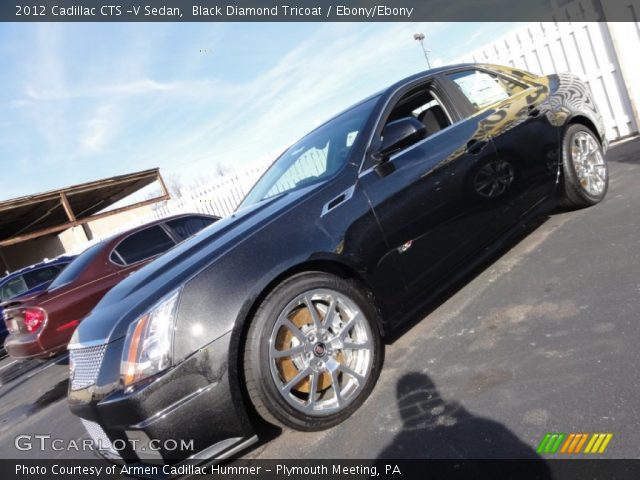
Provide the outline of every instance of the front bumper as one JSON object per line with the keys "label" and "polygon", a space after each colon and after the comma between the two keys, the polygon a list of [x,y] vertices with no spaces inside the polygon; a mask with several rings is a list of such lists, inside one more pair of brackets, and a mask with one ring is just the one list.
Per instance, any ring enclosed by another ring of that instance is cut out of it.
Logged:
{"label": "front bumper", "polygon": [[247,445],[255,436],[246,411],[235,373],[230,376],[228,366],[230,332],[207,346],[200,349],[178,365],[140,383],[127,392],[119,386],[120,361],[123,344],[123,339],[108,344],[102,360],[102,365],[95,384],[81,389],[69,391],[68,400],[72,413],[80,417],[94,440],[100,440],[97,451],[106,458],[117,463],[152,463],[173,464],[186,460],[202,460],[214,458],[223,458],[240,445]]}

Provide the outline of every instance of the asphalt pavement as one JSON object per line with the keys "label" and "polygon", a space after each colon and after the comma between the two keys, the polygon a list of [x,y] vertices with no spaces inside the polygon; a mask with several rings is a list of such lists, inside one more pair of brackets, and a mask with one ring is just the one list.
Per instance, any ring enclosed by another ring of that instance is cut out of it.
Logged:
{"label": "asphalt pavement", "polygon": [[[508,251],[472,275],[426,317],[387,346],[384,366],[374,393],[357,412],[340,426],[318,433],[283,431],[244,454],[244,458],[536,458],[536,449],[546,432],[598,432],[614,434],[602,458],[640,458],[640,355],[637,348],[640,337],[640,138],[616,144],[610,151],[610,192],[603,203],[585,210],[553,213]],[[18,451],[13,440],[20,434],[46,434],[67,440],[87,437],[79,421],[69,413],[65,400],[67,367],[63,356],[43,364],[14,362],[10,357],[0,361],[0,458],[92,458],[91,452]]]}

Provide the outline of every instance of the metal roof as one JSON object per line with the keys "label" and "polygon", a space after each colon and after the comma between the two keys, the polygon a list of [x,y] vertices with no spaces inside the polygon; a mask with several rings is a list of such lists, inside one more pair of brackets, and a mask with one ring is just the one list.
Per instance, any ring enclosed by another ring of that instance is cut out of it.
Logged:
{"label": "metal roof", "polygon": [[[10,245],[49,234],[56,233],[81,224],[145,205],[168,199],[169,195],[158,168],[152,169],[85,183],[33,195],[25,196],[0,202],[0,246]],[[104,212],[103,211],[117,202],[155,181],[160,183],[162,194],[154,198]]]}

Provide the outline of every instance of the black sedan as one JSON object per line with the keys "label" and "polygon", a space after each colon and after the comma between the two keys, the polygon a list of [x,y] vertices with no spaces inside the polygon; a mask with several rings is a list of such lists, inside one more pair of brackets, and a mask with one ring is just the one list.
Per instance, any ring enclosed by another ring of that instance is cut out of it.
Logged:
{"label": "black sedan", "polygon": [[[528,220],[550,211],[558,202],[571,209],[598,204],[607,193],[608,171],[604,158],[607,146],[602,119],[585,84],[568,74],[539,77],[516,69],[486,65],[459,65],[432,70],[404,79],[326,122],[285,151],[257,183],[232,216],[222,220],[135,273],[111,290],[78,328],[71,343],[69,405],[110,460],[129,462],[161,461],[168,464],[187,458],[225,458],[254,442],[256,415],[275,425],[306,431],[325,429],[343,421],[364,402],[376,383],[383,361],[383,340],[408,319],[416,317],[428,302],[488,256],[496,253]],[[190,439],[185,448],[176,448],[175,439]]]}

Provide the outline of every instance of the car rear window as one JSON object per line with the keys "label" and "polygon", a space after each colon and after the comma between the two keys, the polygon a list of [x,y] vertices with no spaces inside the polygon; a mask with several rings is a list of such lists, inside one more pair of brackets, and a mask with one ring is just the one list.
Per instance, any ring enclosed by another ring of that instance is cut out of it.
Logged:
{"label": "car rear window", "polygon": [[50,285],[48,290],[53,290],[73,281],[79,277],[104,247],[104,241],[90,247],[72,261]]}
{"label": "car rear window", "polygon": [[[173,241],[161,226],[155,225],[131,235],[118,244],[114,250],[121,259],[127,264],[132,264],[152,257],[159,254],[163,253],[175,245]],[[114,261],[113,253],[110,260]],[[114,262],[120,264],[121,262]]]}
{"label": "car rear window", "polygon": [[195,216],[191,216],[174,219],[165,223],[176,233],[180,240],[184,240],[195,234],[215,221],[215,218]]}

